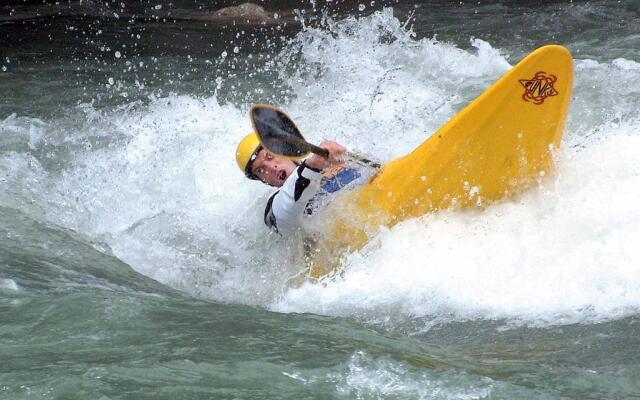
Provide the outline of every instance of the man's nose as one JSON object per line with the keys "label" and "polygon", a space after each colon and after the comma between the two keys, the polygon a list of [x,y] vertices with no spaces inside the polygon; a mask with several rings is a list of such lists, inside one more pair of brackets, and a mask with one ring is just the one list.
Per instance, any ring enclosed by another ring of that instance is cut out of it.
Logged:
{"label": "man's nose", "polygon": [[271,169],[276,170],[278,166],[278,162],[275,160],[269,160],[268,163],[268,167]]}

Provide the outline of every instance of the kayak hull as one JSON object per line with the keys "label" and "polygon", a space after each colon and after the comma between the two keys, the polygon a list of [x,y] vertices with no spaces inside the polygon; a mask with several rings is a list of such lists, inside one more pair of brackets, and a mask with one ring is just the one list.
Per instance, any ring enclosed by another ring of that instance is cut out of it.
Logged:
{"label": "kayak hull", "polygon": [[[409,154],[386,163],[376,175],[365,185],[340,197],[332,205],[323,221],[329,221],[317,252],[332,255],[359,249],[383,226],[390,227],[406,219],[450,208],[481,208],[493,202],[521,192],[554,170],[553,151],[559,147],[565,126],[573,88],[573,60],[567,48],[549,44],[528,55],[463,110]],[[322,276],[331,270],[326,262],[317,262],[311,273],[314,277]]]}

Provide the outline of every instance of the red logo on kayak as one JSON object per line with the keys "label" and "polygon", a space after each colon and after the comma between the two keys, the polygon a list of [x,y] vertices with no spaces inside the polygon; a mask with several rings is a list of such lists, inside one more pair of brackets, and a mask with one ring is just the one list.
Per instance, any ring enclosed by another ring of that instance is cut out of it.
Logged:
{"label": "red logo on kayak", "polygon": [[557,79],[556,75],[547,74],[543,71],[539,71],[530,79],[521,79],[519,81],[525,89],[525,93],[521,96],[524,101],[531,102],[537,105],[541,105],[547,97],[555,96],[558,95],[558,91],[553,86]]}

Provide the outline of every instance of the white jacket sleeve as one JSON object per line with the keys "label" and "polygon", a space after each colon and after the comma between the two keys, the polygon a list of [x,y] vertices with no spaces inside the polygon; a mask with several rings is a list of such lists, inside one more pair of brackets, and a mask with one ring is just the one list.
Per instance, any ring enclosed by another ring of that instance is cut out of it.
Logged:
{"label": "white jacket sleeve", "polygon": [[321,187],[322,173],[311,169],[302,162],[291,174],[280,189],[270,198],[265,209],[264,220],[266,225],[274,229],[284,236],[291,234],[299,225],[307,204],[311,198],[317,194]]}

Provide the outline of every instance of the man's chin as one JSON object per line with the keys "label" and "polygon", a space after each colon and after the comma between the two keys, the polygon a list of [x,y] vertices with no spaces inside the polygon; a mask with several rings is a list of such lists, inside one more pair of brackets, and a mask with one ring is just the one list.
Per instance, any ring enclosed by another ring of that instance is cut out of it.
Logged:
{"label": "man's chin", "polygon": [[278,179],[277,181],[273,182],[264,182],[273,187],[277,187],[278,188],[283,186],[286,180],[287,179],[283,180]]}

